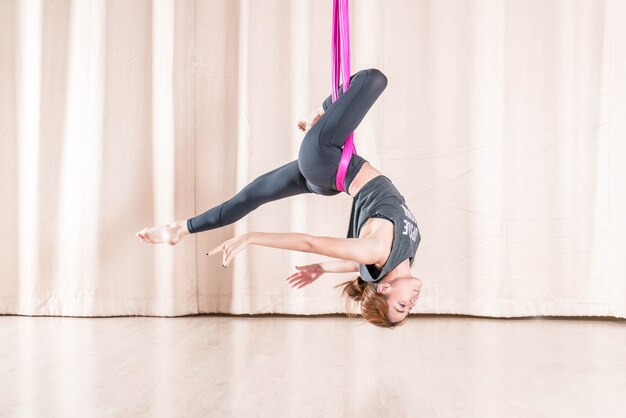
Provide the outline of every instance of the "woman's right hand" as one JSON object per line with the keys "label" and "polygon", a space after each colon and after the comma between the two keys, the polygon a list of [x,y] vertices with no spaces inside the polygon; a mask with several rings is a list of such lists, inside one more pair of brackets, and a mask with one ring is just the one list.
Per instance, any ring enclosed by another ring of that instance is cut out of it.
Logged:
{"label": "woman's right hand", "polygon": [[294,287],[299,289],[313,282],[323,275],[325,271],[323,269],[319,263],[303,266],[296,266],[297,271],[286,278],[286,279],[290,284],[292,288]]}

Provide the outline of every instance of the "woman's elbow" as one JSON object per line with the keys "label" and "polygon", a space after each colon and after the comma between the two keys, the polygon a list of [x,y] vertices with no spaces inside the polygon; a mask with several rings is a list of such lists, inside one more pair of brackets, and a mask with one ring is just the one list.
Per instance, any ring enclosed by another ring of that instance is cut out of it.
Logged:
{"label": "woman's elbow", "polygon": [[316,244],[314,241],[313,236],[304,233],[300,242],[300,250],[301,252],[312,253],[316,253],[317,251]]}

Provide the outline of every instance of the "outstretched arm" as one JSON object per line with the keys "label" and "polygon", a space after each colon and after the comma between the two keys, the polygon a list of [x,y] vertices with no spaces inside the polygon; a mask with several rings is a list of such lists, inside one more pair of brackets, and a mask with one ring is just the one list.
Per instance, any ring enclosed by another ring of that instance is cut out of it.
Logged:
{"label": "outstretched arm", "polygon": [[360,269],[358,263],[348,260],[333,260],[302,266],[296,266],[296,272],[293,273],[286,278],[291,287],[299,289],[312,283],[322,276],[325,273],[331,273],[356,272]]}
{"label": "outstretched arm", "polygon": [[334,273],[355,272],[359,272],[359,263],[349,260],[332,260],[318,263],[322,269],[326,273]]}
{"label": "outstretched arm", "polygon": [[374,238],[345,238],[323,237],[300,233],[282,233],[248,232],[225,242],[207,254],[211,255],[223,251],[223,265],[227,266],[235,255],[249,244],[318,254],[334,258],[352,261],[359,264],[372,264],[382,261],[386,258],[384,242]]}
{"label": "outstretched arm", "polygon": [[300,233],[280,233],[250,232],[250,244],[298,251],[328,256],[334,258],[353,261],[362,264],[373,264],[381,258],[381,253],[384,249],[381,241],[374,238],[345,238],[323,237]]}

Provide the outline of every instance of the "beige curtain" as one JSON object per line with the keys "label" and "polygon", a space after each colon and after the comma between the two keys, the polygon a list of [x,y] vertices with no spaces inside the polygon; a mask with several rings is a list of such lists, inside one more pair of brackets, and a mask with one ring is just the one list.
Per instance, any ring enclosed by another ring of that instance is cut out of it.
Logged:
{"label": "beige curtain", "polygon": [[[344,312],[344,302],[332,286],[352,275],[331,275],[302,290],[293,290],[283,281],[295,265],[323,259],[313,255],[253,247],[238,256],[227,270],[204,253],[235,234],[250,230],[307,232],[320,235],[345,236],[351,197],[304,195],[265,205],[235,225],[189,237],[176,246],[150,246],[134,238],[134,232],[146,226],[189,218],[227,199],[255,177],[296,158],[302,134],[296,129],[297,118],[319,105],[330,90],[331,0],[242,0],[68,1],[0,1],[0,314],[93,316],[132,315],[171,316],[210,312],[310,314]],[[423,237],[412,272],[425,281],[417,312],[504,316],[559,315],[602,315],[626,317],[626,3],[618,0],[404,1],[357,0],[351,2],[352,70],[375,67],[386,73],[390,83],[355,134],[359,152],[395,182],[416,216]]]}

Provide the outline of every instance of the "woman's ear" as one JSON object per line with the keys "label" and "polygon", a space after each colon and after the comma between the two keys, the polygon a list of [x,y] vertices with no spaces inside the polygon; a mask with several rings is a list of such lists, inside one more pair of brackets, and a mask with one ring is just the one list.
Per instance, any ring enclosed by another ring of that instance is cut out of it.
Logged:
{"label": "woman's ear", "polygon": [[377,293],[385,294],[388,293],[391,285],[388,283],[382,283],[378,284],[376,289]]}

